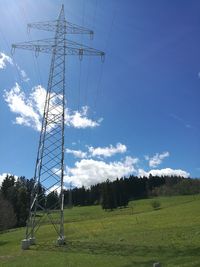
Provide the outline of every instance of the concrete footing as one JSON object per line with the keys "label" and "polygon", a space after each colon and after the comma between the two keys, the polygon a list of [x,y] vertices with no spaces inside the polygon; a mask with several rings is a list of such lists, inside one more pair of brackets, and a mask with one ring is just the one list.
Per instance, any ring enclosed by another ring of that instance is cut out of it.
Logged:
{"label": "concrete footing", "polygon": [[35,245],[36,244],[36,240],[35,237],[31,237],[33,238],[29,238],[30,245]]}
{"label": "concrete footing", "polygon": [[153,264],[153,267],[161,267],[161,264],[158,262],[157,262]]}
{"label": "concrete footing", "polygon": [[57,240],[57,245],[59,245],[60,246],[65,244],[65,238],[63,237],[62,239],[60,236]]}
{"label": "concrete footing", "polygon": [[29,239],[23,239],[21,242],[21,246],[22,250],[26,250],[29,249],[30,245],[30,243]]}

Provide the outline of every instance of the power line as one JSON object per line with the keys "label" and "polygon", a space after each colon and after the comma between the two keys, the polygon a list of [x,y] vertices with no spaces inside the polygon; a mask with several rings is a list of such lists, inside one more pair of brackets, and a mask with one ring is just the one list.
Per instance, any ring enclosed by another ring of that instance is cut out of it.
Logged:
{"label": "power line", "polygon": [[[41,74],[39,65],[37,57],[33,54],[35,53],[30,53],[32,54],[34,70],[36,79],[41,86],[42,84],[42,76]],[[20,14],[21,14],[21,16],[26,24],[28,25],[28,21],[25,9],[24,10],[24,6],[19,4],[18,6]],[[31,36],[30,30],[29,32],[27,29],[27,41],[31,41],[30,40],[29,36]],[[34,87],[34,84],[33,85]]]}
{"label": "power line", "polygon": [[81,103],[81,81],[82,67],[82,60],[80,60],[79,63],[79,75],[78,90],[78,111],[80,111]]}
{"label": "power line", "polygon": [[[86,78],[85,93],[85,97],[84,102],[87,107],[88,104],[88,95],[89,79],[90,75],[91,63],[91,58],[89,58],[88,62],[87,71]],[[96,17],[98,4],[98,0],[95,1],[94,11],[92,24],[94,29],[95,29]],[[91,39],[90,37],[90,47],[91,45],[92,37]]]}
{"label": "power line", "polygon": [[[12,61],[13,67],[14,65],[15,73],[14,75],[15,77],[16,82],[17,80],[21,81],[21,83],[22,81],[21,86],[24,91],[23,84],[23,80],[21,76],[21,70],[17,63],[16,62],[15,58],[14,57],[10,52],[7,52],[7,53],[11,59]],[[2,30],[1,29],[0,27],[0,32],[7,48],[8,50],[9,51],[10,51],[10,46],[7,39],[4,34]],[[18,76],[18,79],[17,78]]]}
{"label": "power line", "polygon": [[[101,92],[102,86],[101,88],[102,82],[104,71],[104,66],[102,63],[100,73],[96,88],[96,96],[94,102],[94,110],[97,110],[97,108],[100,96],[101,96]],[[112,35],[112,32],[114,27],[114,23],[116,15],[116,5],[115,8],[111,10],[113,10],[112,16],[111,23],[108,33],[105,43],[104,50],[107,54],[108,51],[108,46],[110,39]]]}

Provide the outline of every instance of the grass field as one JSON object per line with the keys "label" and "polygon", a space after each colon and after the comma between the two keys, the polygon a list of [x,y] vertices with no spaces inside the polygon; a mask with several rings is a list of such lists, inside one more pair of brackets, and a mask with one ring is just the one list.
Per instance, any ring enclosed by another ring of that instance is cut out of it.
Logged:
{"label": "grass field", "polygon": [[24,251],[20,250],[20,242],[24,235],[24,228],[13,230],[6,233],[0,234],[0,266],[13,266],[21,267],[26,266],[30,267],[35,266],[95,267],[106,267],[110,266],[114,267],[153,266],[153,262],[160,261],[164,267],[171,267],[175,266],[188,267],[200,267],[200,196],[187,196],[167,197],[157,198],[161,204],[160,209],[154,211],[151,205],[152,199],[134,201],[130,203],[128,208],[118,210],[111,212],[105,212],[99,206],[83,207],[76,207],[65,211],[65,233],[68,245],[61,247],[54,246],[57,236],[52,226],[47,224],[43,225],[37,233],[38,242],[36,246],[32,246],[30,250]]}

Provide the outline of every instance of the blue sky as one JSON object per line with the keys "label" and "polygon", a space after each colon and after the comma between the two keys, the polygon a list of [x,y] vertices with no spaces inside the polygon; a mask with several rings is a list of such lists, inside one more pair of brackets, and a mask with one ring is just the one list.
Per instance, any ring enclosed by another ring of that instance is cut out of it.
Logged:
{"label": "blue sky", "polygon": [[9,173],[29,178],[33,176],[39,133],[36,125],[41,116],[38,106],[42,108],[41,100],[46,88],[49,70],[50,56],[41,54],[37,59],[31,51],[17,50],[12,59],[10,53],[11,43],[47,38],[53,34],[33,29],[28,36],[25,25],[29,22],[52,20],[57,18],[62,3],[64,3],[66,19],[72,22],[94,30],[95,34],[93,40],[85,36],[67,37],[106,52],[106,58],[103,64],[99,58],[85,58],[80,62],[78,57],[67,58],[66,73],[66,89],[68,113],[70,120],[66,126],[65,142],[66,150],[65,156],[66,172],[66,181],[78,186],[84,185],[88,186],[96,182],[130,174],[140,175],[159,174],[181,174],[185,176],[200,177],[200,141],[199,102],[200,94],[200,3],[196,0],[155,0],[151,1],[145,0],[69,0],[65,1],[39,0],[9,1],[0,1],[0,16],[1,20],[0,31],[0,79],[1,83],[0,102],[1,137],[0,142],[1,153],[0,160],[0,174]]}

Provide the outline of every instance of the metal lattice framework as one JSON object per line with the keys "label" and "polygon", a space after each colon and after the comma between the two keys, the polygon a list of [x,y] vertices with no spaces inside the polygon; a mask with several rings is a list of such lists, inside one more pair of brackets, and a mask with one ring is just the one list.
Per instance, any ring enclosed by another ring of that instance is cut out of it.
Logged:
{"label": "metal lattice framework", "polygon": [[[52,54],[48,84],[46,96],[41,130],[34,177],[34,186],[31,197],[31,204],[29,217],[27,223],[26,232],[26,236],[22,243],[22,248],[26,249],[35,242],[35,234],[41,224],[43,216],[47,216],[54,227],[58,235],[58,243],[63,245],[65,241],[64,232],[64,196],[63,187],[64,165],[64,134],[65,112],[65,61],[66,55],[78,55],[81,59],[83,55],[92,56],[99,56],[104,57],[104,52],[94,49],[66,39],[66,34],[92,34],[94,33],[90,30],[65,21],[64,6],[62,5],[58,20],[28,24],[28,29],[32,28],[55,32],[55,37],[50,39],[46,39],[15,44],[12,45],[12,49],[18,48],[35,51],[36,55],[41,52]],[[59,197],[59,201],[54,203],[51,207],[47,207],[46,195],[53,191],[60,192]],[[60,217],[55,221],[51,211],[59,206]]]}

